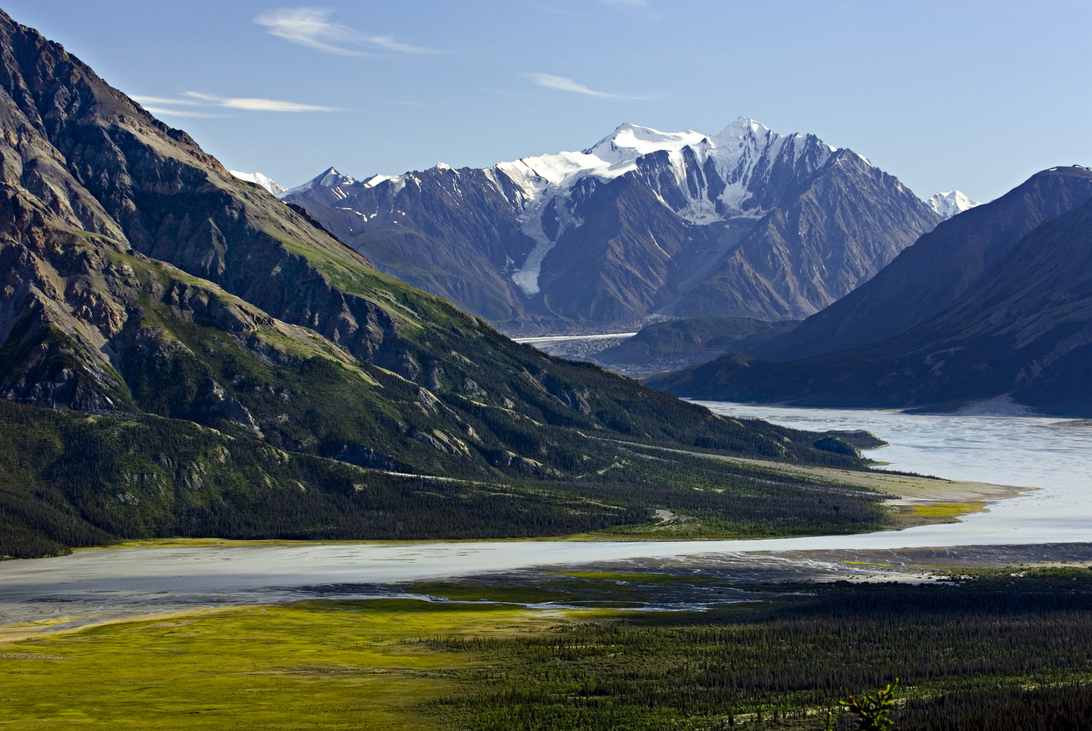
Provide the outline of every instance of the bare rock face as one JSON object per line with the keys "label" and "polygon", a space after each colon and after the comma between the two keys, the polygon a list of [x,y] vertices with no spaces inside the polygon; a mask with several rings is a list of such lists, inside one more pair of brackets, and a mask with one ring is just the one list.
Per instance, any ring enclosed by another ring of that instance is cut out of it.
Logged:
{"label": "bare rock face", "polygon": [[[338,289],[302,255],[281,242],[290,240],[336,257],[349,257],[360,272],[372,271],[370,265],[269,197],[238,183],[183,132],[164,126],[58,46],[3,16],[0,20],[0,106],[4,134],[0,139],[4,196],[0,205],[0,255],[6,276],[0,305],[0,335],[9,354],[21,348],[35,354],[34,367],[6,385],[7,396],[44,405],[109,408],[125,401],[126,384],[116,368],[133,359],[125,351],[140,345],[141,301],[150,296],[182,319],[241,337],[286,321],[308,327],[363,361],[383,362],[408,375],[406,348],[399,344],[393,317],[373,300]],[[21,323],[19,343],[8,338]],[[104,389],[109,392],[93,398],[87,392]]]}

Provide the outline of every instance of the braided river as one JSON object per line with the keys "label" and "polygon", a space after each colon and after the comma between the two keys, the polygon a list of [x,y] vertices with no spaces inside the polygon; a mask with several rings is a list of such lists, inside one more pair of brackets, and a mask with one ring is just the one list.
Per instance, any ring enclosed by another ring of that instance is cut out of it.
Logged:
{"label": "braided river", "polygon": [[1003,416],[913,415],[883,411],[799,409],[704,402],[711,409],[726,416],[763,418],[790,427],[813,430],[868,429],[890,444],[866,454],[892,469],[952,479],[1037,488],[951,523],[866,534],[761,540],[681,542],[584,542],[552,541],[364,543],[161,547],[87,550],[56,558],[0,562],[0,626],[55,617],[59,626],[199,606],[289,600],[332,593],[364,596],[383,591],[382,584],[551,566],[615,562],[747,560],[746,556],[783,556],[799,562],[823,552],[894,551],[908,549],[940,549],[953,553],[965,548],[1092,544],[1092,427],[1056,418]]}

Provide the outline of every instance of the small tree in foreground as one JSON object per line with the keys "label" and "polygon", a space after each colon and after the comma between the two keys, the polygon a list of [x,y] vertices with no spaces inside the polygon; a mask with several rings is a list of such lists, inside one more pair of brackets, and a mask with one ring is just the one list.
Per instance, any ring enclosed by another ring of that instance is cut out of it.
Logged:
{"label": "small tree in foreground", "polygon": [[863,731],[895,731],[894,721],[888,716],[894,705],[894,693],[899,681],[897,677],[894,682],[873,694],[863,696],[859,699],[852,696],[847,700],[838,701],[840,705],[858,715],[857,728]]}

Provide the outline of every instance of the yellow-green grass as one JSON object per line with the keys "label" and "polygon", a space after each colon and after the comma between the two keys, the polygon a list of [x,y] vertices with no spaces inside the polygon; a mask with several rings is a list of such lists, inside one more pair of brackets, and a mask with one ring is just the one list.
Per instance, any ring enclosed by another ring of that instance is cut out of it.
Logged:
{"label": "yellow-green grass", "polygon": [[[446,543],[480,543],[483,539],[465,539],[359,540],[347,539],[343,540],[323,539],[310,540],[298,539],[235,539],[200,537],[169,537],[125,540],[103,546],[79,547],[72,550],[76,552],[136,548],[186,548],[221,547],[226,548],[249,547],[303,547],[321,545],[367,545],[386,546]],[[581,533],[557,536],[502,538],[489,538],[488,542],[520,543],[525,542],[625,542],[626,538],[604,533]]]}
{"label": "yellow-green grass", "polygon": [[477,660],[473,654],[430,651],[405,640],[439,636],[485,636],[528,631],[557,624],[558,614],[499,605],[439,604],[408,600],[381,600],[361,602],[306,602],[289,605],[232,608],[89,628],[78,633],[0,645],[0,729],[94,728],[154,729],[429,729],[446,728],[446,723],[426,710],[425,702],[458,691],[451,672],[476,667]]}
{"label": "yellow-green grass", "polygon": [[953,519],[970,513],[979,512],[986,509],[985,503],[979,502],[968,503],[952,502],[937,502],[932,504],[916,505],[910,505],[906,506],[914,516],[924,518]]}
{"label": "yellow-green grass", "polygon": [[134,539],[122,541],[106,546],[98,546],[75,548],[75,552],[122,548],[177,548],[200,547],[272,547],[308,546],[332,544],[359,544],[370,543],[366,541],[340,540],[303,540],[281,539],[241,539],[173,537],[165,538]]}
{"label": "yellow-green grass", "polygon": [[486,602],[498,604],[541,604],[551,602],[562,602],[576,598],[572,591],[565,591],[565,585],[552,586],[535,583],[518,582],[509,584],[493,584],[476,581],[457,581],[417,582],[408,587],[408,591],[413,594],[420,594],[456,602]]}

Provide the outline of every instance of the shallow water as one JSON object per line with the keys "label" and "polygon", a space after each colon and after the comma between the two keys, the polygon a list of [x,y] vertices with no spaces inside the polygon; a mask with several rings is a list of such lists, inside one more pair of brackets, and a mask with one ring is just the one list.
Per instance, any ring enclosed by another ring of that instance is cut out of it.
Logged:
{"label": "shallow water", "polygon": [[446,577],[540,566],[648,559],[733,556],[748,552],[782,552],[786,560],[803,566],[809,560],[797,551],[865,551],[927,547],[992,546],[1091,542],[1092,534],[1092,430],[1057,427],[1057,419],[971,416],[912,416],[890,412],[786,409],[706,402],[717,413],[764,418],[788,426],[807,429],[868,429],[891,444],[868,455],[891,463],[890,468],[955,479],[1043,488],[997,504],[958,523],[860,535],[741,541],[675,542],[567,542],[547,541],[158,548],[83,551],[69,557],[0,563],[0,624],[40,618],[72,616],[75,623],[189,606],[258,601],[281,601],[323,594],[330,586],[355,587],[352,593],[363,596],[378,590],[379,583]]}
{"label": "shallow water", "polygon": [[1057,426],[1065,420],[1039,417],[915,415],[884,411],[782,408],[717,402],[699,402],[717,413],[739,417],[756,417],[790,427],[820,431],[832,429],[868,429],[890,445],[867,453],[872,459],[891,463],[887,468],[952,479],[1041,488],[1034,492],[995,504],[988,512],[967,516],[962,523],[913,529],[899,533],[935,535],[936,545],[966,545],[977,538],[990,543],[999,535],[1010,535],[1021,543],[1038,543],[1092,540],[1092,429]]}

